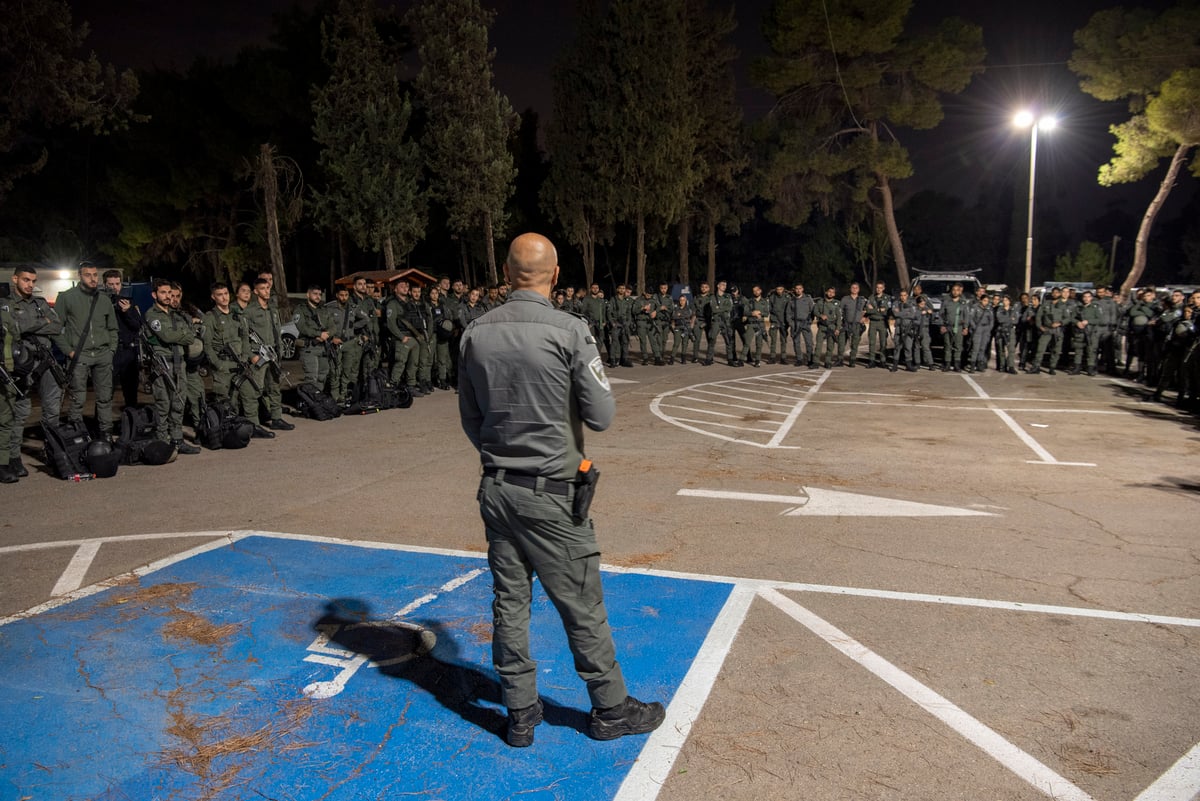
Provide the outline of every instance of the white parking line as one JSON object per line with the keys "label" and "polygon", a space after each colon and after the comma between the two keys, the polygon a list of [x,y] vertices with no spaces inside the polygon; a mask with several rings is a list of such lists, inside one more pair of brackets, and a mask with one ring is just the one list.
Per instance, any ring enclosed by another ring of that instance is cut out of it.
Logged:
{"label": "white parking line", "polygon": [[767,447],[777,447],[791,430],[804,408],[812,397],[819,391],[821,387],[832,373],[826,370],[794,407],[771,440],[767,443]]}
{"label": "white parking line", "polygon": [[1061,801],[1095,801],[1091,796],[941,695],[853,639],[826,621],[775,590],[765,589],[759,595],[842,653],[900,692],[927,712],[943,722],[1043,794]]}
{"label": "white parking line", "polygon": [[988,406],[1018,437],[1025,444],[1039,456],[1040,460],[1027,460],[1027,463],[1067,466],[1096,467],[1095,463],[1071,462],[1062,462],[1058,460],[1019,425],[1009,414],[994,403],[980,385],[969,376],[965,374],[961,376],[974,390],[981,399],[986,400]]}
{"label": "white parking line", "polygon": [[1200,743],[1191,749],[1149,787],[1137,796],[1135,801],[1192,801],[1200,795]]}

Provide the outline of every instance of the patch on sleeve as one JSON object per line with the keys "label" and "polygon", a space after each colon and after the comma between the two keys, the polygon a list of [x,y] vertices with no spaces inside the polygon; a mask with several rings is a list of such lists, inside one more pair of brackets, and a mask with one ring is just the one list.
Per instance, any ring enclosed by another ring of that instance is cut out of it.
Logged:
{"label": "patch on sleeve", "polygon": [[159,332],[161,329],[161,322],[158,318],[150,321],[150,326],[155,332]]}
{"label": "patch on sleeve", "polygon": [[588,334],[585,338],[586,343],[589,344],[596,345],[597,343],[594,337]]}
{"label": "patch on sleeve", "polygon": [[589,370],[597,382],[607,391],[611,391],[611,387],[605,372],[603,362],[601,358],[597,355],[588,365]]}

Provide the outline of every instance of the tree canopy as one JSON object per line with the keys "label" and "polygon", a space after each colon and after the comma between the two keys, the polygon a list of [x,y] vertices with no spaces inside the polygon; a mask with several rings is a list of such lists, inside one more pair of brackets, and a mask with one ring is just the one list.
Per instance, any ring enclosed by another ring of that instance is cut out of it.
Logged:
{"label": "tree canopy", "polygon": [[849,220],[866,213],[880,215],[885,223],[900,284],[908,286],[908,271],[900,232],[895,221],[892,181],[911,176],[913,167],[896,131],[901,128],[926,129],[935,127],[943,118],[941,94],[961,92],[983,68],[984,52],[981,28],[950,17],[928,32],[906,29],[911,0],[835,0],[818,4],[802,0],[775,0],[764,21],[764,32],[773,53],[756,63],[753,74],[758,83],[776,95],[776,104],[761,135],[766,143],[763,167],[763,193],[773,204],[772,217],[793,224],[805,221],[814,208],[859,210]]}
{"label": "tree canopy", "polygon": [[[1099,168],[1098,181],[1104,186],[1138,181],[1146,177],[1167,158],[1171,159],[1157,193],[1148,205],[1136,238],[1134,261],[1120,291],[1126,295],[1137,284],[1145,269],[1147,243],[1156,217],[1189,154],[1200,142],[1200,4],[1186,0],[1160,14],[1141,9],[1114,8],[1095,13],[1084,28],[1075,32],[1075,47],[1069,66],[1079,77],[1082,90],[1104,101],[1127,100],[1131,116],[1127,121],[1109,128],[1114,137],[1114,159]],[[1200,177],[1200,163],[1192,160],[1192,174]]]}

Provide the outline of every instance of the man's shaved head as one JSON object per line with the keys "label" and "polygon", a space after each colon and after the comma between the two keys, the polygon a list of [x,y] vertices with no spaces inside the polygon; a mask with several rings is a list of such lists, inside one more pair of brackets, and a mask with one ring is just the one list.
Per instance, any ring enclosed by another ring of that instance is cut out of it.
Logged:
{"label": "man's shaved head", "polygon": [[532,233],[527,233],[519,236],[511,243],[504,268],[509,281],[514,290],[526,289],[538,291],[548,296],[558,276],[557,252],[552,243],[546,237]]}

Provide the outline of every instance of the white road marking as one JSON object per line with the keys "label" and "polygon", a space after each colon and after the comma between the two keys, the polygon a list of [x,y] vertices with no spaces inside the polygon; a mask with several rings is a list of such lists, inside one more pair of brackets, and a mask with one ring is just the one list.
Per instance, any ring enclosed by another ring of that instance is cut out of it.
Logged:
{"label": "white road marking", "polygon": [[705,704],[738,632],[743,624],[755,594],[754,590],[736,584],[710,630],[667,709],[664,723],[650,735],[614,797],[614,801],[645,801],[656,797],[662,785],[669,777],[673,766]]}
{"label": "white road marking", "polygon": [[1200,743],[1191,749],[1149,787],[1137,796],[1135,801],[1192,801],[1200,795]]}
{"label": "white road marking", "polygon": [[[799,583],[653,569],[600,565],[605,572],[648,575],[660,577],[732,583],[739,590],[762,593],[768,590],[818,593],[1063,616],[1068,616],[1166,626],[1200,627],[1200,619],[975,598],[924,594],[875,589]],[[184,532],[94,539],[99,541],[136,540],[212,536],[220,538],[157,561],[126,574],[102,581],[0,619],[0,626],[37,615],[152,573],[192,557],[250,537],[260,537],[382,550],[448,556],[473,560],[485,560],[485,554],[473,551],[257,530],[241,530],[225,532]],[[1200,748],[1199,744],[1178,761],[1139,797],[1136,801],[1178,801],[1195,799],[1200,793]],[[82,544],[90,539],[0,547],[0,552],[17,550],[28,551]],[[646,772],[640,782],[650,790],[644,797],[649,801],[657,795],[658,785],[646,785],[645,781],[655,781]],[[721,615],[733,612],[728,602]],[[719,650],[706,652],[711,656]]]}
{"label": "white road marking", "polygon": [[[713,421],[699,420],[681,417],[672,419],[683,422],[715,426],[719,427],[751,432],[770,434],[774,432],[774,429],[763,429],[746,426],[739,426],[728,424],[718,423]],[[749,444],[758,444],[746,440],[734,439],[733,441]]]}
{"label": "white road marking", "polygon": [[98,541],[91,541],[80,544],[65,570],[60,577],[51,591],[51,596],[60,596],[78,589],[82,584],[87,572],[97,553],[102,543]]}
{"label": "white road marking", "polygon": [[[365,655],[329,646],[330,640],[342,629],[341,625],[320,625],[318,635],[306,650],[312,652],[304,657],[304,661],[340,668],[339,673],[331,680],[311,682],[302,689],[303,695],[311,699],[324,700],[340,694],[350,679],[365,665],[377,667],[401,664],[431,650],[437,639],[433,633],[417,625],[406,622],[403,618],[444,594],[452,591],[485,572],[482,568],[476,568],[452,579],[441,586],[437,592],[424,595],[416,599],[392,615],[391,625],[405,627],[416,632],[421,641],[417,651],[374,663]],[[362,624],[352,624],[345,628],[354,628]],[[379,625],[375,622],[366,625]]]}
{"label": "white road marking", "polygon": [[1011,416],[992,401],[982,387],[969,376],[964,374],[960,376],[968,383],[981,399],[986,400],[988,406],[1018,437],[1024,443],[1039,456],[1040,460],[1027,460],[1027,463],[1068,466],[1096,467],[1095,463],[1071,462],[1060,462],[1023,429]]}
{"label": "white road marking", "polygon": [[832,373],[826,370],[821,376],[810,388],[795,406],[781,425],[774,437],[767,443],[767,447],[774,447],[779,446],[784,438],[791,430],[802,411],[809,401],[818,391]]}
{"label": "white road marking", "polygon": [[[721,417],[736,419],[742,419],[746,414],[732,414],[719,412],[705,409],[701,409],[675,404],[662,404],[667,407],[702,414],[706,414]],[[783,413],[774,413],[778,415]]]}
{"label": "white road marking", "polygon": [[788,516],[930,517],[935,516],[994,516],[994,513],[967,508],[952,507],[874,496],[808,487],[802,487],[803,496],[792,496],[705,489],[680,489],[676,495],[717,499],[793,504],[797,507],[784,513]]}
{"label": "white road marking", "polygon": [[805,608],[774,590],[766,589],[759,595],[837,650],[875,675],[954,730],[1043,794],[1060,801],[1095,801],[1090,795],[1024,751],[947,699]]}

